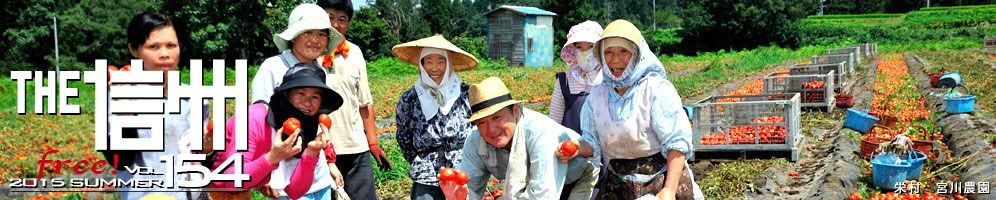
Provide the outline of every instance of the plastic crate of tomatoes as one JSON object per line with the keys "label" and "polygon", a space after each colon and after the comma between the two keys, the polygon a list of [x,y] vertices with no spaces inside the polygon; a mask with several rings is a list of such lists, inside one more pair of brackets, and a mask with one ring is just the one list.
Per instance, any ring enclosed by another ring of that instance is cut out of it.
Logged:
{"label": "plastic crate of tomatoes", "polygon": [[835,90],[840,90],[845,82],[847,78],[847,67],[846,62],[837,62],[839,63],[823,64],[809,64],[790,66],[788,72],[791,73],[816,72],[833,71],[834,78],[833,83]]}
{"label": "plastic crate of tomatoes", "polygon": [[827,83],[834,83],[835,79],[833,75],[835,71],[830,70],[828,71],[789,72],[778,72],[769,74],[763,78],[765,94],[782,94],[797,93],[801,94],[800,106],[805,107],[826,107],[829,112],[836,101],[833,97],[835,86]]}
{"label": "plastic crate of tomatoes", "polygon": [[854,73],[854,65],[859,63],[857,59],[857,54],[853,53],[847,53],[843,54],[829,54],[814,56],[812,56],[812,64],[832,64],[844,62],[845,68],[838,70],[843,74],[847,74]]}
{"label": "plastic crate of tomatoes", "polygon": [[693,130],[693,143],[695,152],[720,152],[727,151],[731,152],[746,151],[786,151],[791,152],[791,161],[797,160],[799,147],[803,141],[800,132],[800,94],[795,92],[790,94],[768,94],[737,96],[715,96],[704,99],[691,106],[695,115],[691,119],[694,125]]}

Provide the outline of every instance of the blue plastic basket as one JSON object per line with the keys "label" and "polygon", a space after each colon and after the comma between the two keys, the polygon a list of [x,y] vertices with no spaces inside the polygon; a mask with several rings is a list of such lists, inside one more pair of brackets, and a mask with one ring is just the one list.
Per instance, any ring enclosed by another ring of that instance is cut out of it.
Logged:
{"label": "blue plastic basket", "polygon": [[962,81],[962,79],[961,75],[957,72],[948,72],[943,75],[939,78],[938,85],[939,88],[953,88],[961,85]]}
{"label": "blue plastic basket", "polygon": [[926,156],[923,152],[915,151],[910,151],[909,156],[909,161],[911,165],[909,170],[908,170],[906,179],[908,180],[915,179],[919,179],[921,175],[922,168],[925,160],[926,160]]}
{"label": "blue plastic basket", "polygon": [[[904,182],[911,167],[911,165],[906,159],[900,160],[897,165],[895,161],[899,159],[895,154],[877,154],[873,153],[870,159],[873,169],[872,168],[873,176],[873,182],[874,186],[885,190],[893,190],[897,188],[895,184]],[[918,173],[917,171],[912,173]]]}
{"label": "blue plastic basket", "polygon": [[974,111],[974,103],[977,97],[970,95],[969,96],[965,96],[949,98],[944,98],[944,103],[946,108],[946,112],[951,114],[966,113]]}
{"label": "blue plastic basket", "polygon": [[872,127],[879,119],[871,115],[867,114],[867,109],[863,109],[859,111],[851,109],[848,109],[844,124],[844,127],[849,128],[862,133],[867,133]]}

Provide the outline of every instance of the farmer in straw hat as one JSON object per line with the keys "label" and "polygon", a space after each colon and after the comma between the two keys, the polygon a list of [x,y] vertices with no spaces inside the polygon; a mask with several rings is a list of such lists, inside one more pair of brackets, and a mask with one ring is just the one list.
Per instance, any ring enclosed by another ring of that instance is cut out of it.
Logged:
{"label": "farmer in straw hat", "polygon": [[579,139],[578,134],[560,125],[544,115],[519,106],[522,101],[514,100],[505,84],[499,78],[491,77],[478,84],[472,85],[469,90],[469,99],[473,113],[466,123],[472,123],[478,128],[468,136],[464,146],[461,162],[455,168],[466,172],[470,178],[467,184],[458,186],[453,181],[445,181],[440,185],[448,199],[481,199],[486,189],[486,184],[491,176],[504,181],[507,198],[520,199],[589,199],[599,170],[588,160],[577,158],[562,163],[555,154],[561,141]]}
{"label": "farmer in straw hat", "polygon": [[461,81],[455,72],[470,70],[476,67],[478,63],[475,57],[453,45],[440,35],[436,35],[395,46],[392,50],[393,54],[403,61],[417,67],[420,74],[411,88],[402,94],[397,103],[396,116],[398,128],[396,138],[404,156],[410,166],[409,176],[413,181],[411,192],[412,199],[445,199],[438,185],[438,178],[434,175],[439,174],[440,167],[453,167],[460,162],[464,141],[474,128],[471,124],[465,123],[472,113],[468,97],[469,86]]}

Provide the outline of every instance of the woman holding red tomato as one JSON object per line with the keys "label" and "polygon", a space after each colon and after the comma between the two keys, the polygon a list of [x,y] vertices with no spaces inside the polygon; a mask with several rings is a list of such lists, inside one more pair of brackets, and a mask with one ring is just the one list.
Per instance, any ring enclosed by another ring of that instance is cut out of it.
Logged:
{"label": "woman holding red tomato", "polygon": [[638,29],[630,21],[616,20],[606,26],[601,38],[595,45],[595,52],[606,68],[602,70],[603,83],[593,88],[581,110],[581,128],[583,133],[577,151],[572,154],[562,151],[557,153],[565,160],[579,155],[602,163],[607,170],[603,175],[596,199],[626,199],[647,198],[672,199],[704,199],[692,177],[685,158],[692,152],[691,127],[682,107],[680,98],[672,84],[666,80],[663,66],[650,49]]}
{"label": "woman holding red tomato", "polygon": [[[220,155],[216,163],[235,153],[242,153],[245,165],[244,172],[253,178],[244,186],[250,188],[259,188],[267,185],[276,191],[261,191],[265,193],[275,193],[278,199],[330,199],[332,195],[332,186],[337,182],[330,174],[330,168],[323,151],[332,144],[329,140],[328,126],[322,122],[322,116],[339,108],[343,102],[342,97],[325,85],[325,77],[319,66],[311,63],[299,63],[286,72],[280,86],[276,88],[268,104],[259,102],[250,106],[248,112],[248,152],[236,152],[234,142],[226,141],[226,152]],[[216,182],[214,186],[229,188],[234,187],[233,182]],[[230,130],[234,127],[234,116],[228,120]],[[227,131],[226,138],[235,138],[234,131]],[[225,173],[235,173],[230,167]]]}

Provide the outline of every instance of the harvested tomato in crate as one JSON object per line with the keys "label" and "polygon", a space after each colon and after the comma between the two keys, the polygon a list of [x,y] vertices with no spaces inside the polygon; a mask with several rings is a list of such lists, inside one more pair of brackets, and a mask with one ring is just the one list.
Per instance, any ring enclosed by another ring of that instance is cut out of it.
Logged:
{"label": "harvested tomato in crate", "polygon": [[836,87],[832,84],[836,79],[834,70],[818,71],[812,71],[798,70],[794,71],[790,69],[790,72],[780,72],[772,73],[764,77],[764,94],[780,94],[801,93],[800,106],[805,107],[824,107],[830,110],[835,102],[835,98],[830,98],[833,94]]}
{"label": "harvested tomato in crate", "polygon": [[800,133],[800,94],[794,93],[792,94],[770,94],[735,96],[721,96],[711,97],[698,102],[692,106],[695,114],[691,121],[696,125],[693,129],[693,140],[695,152],[777,151],[790,152],[792,162],[798,158],[798,148],[803,141],[803,137]]}

